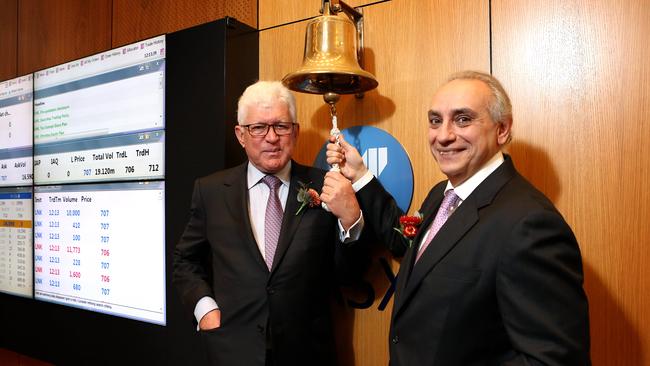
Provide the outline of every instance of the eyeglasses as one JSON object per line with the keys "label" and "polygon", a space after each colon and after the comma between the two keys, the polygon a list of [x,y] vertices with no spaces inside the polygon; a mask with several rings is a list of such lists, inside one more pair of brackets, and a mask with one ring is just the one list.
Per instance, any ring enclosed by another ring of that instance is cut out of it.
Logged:
{"label": "eyeglasses", "polygon": [[258,123],[250,124],[241,126],[248,129],[249,133],[253,136],[262,137],[267,135],[270,127],[272,127],[276,135],[281,136],[288,135],[293,132],[293,128],[296,123],[288,122],[279,122],[274,124]]}

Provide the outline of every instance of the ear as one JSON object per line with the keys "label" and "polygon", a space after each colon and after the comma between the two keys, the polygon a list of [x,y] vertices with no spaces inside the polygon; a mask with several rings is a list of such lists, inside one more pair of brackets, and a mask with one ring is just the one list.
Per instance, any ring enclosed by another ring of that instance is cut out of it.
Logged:
{"label": "ear", "polygon": [[240,144],[244,149],[245,147],[244,132],[245,134],[244,128],[239,125],[236,125],[235,128],[235,134]]}
{"label": "ear", "polygon": [[512,118],[508,117],[503,121],[497,124],[497,141],[499,146],[502,146],[506,144],[510,141],[510,137],[512,124]]}

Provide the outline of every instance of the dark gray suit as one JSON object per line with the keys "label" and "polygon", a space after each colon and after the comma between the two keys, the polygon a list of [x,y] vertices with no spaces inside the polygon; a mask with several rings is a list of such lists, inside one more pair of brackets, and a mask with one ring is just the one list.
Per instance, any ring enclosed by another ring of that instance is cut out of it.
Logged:
{"label": "dark gray suit", "polygon": [[[440,230],[415,266],[415,248],[409,248],[399,270],[390,333],[390,364],[394,366],[541,365],[590,365],[588,303],[582,286],[583,277],[580,251],[571,229],[550,201],[516,172],[510,157],[506,156],[503,164],[482,182],[458,208]],[[374,179],[357,194],[368,227],[374,228],[378,237],[385,239],[389,246],[394,247],[403,239],[393,229],[402,213],[378,181]],[[424,217],[420,232],[413,242],[418,243],[434,217],[443,197],[446,181],[438,184],[430,191],[420,210]]]}
{"label": "dark gray suit", "polygon": [[210,358],[215,365],[264,366],[267,347],[272,348],[276,365],[335,365],[335,351],[330,310],[330,302],[335,275],[335,258],[341,245],[337,240],[337,222],[333,215],[320,208],[306,208],[298,215],[297,189],[300,182],[310,183],[310,187],[320,192],[325,171],[299,165],[292,161],[291,180],[279,241],[272,268],[269,272],[254,238],[248,213],[247,164],[213,174],[196,181],[192,200],[190,220],[174,254],[174,283],[179,289],[184,303],[191,313],[199,299],[208,295],[216,300],[221,310],[221,327],[213,331],[201,332],[207,342]]}

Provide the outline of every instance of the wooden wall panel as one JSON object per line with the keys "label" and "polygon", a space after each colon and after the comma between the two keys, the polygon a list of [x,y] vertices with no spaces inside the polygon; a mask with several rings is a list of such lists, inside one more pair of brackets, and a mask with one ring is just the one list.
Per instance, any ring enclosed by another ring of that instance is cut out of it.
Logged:
{"label": "wooden wall panel", "polygon": [[[430,100],[437,86],[452,72],[465,69],[489,70],[489,31],[488,0],[447,1],[443,0],[425,1],[395,0],[364,7],[367,69],[377,77],[380,87],[367,93],[364,99],[359,100],[345,94],[337,105],[340,129],[358,125],[370,125],[386,130],[400,141],[410,156],[415,174],[415,190],[411,211],[416,211],[430,188],[443,177],[430,153],[426,137],[428,126],[426,114]],[[348,310],[340,314],[338,326],[350,333],[339,336],[343,339],[352,337],[353,355],[344,348],[342,364],[360,366],[386,365],[388,358],[388,333],[391,306],[381,313],[376,309],[386,290],[387,280],[375,259],[368,278],[375,289],[377,298],[371,308],[364,310]],[[260,79],[279,79],[298,68],[302,61],[306,21],[260,31]],[[331,125],[328,108],[320,96],[296,93],[301,130],[295,156],[300,163],[312,164],[315,156],[327,139]],[[296,0],[291,3],[297,8],[313,7]],[[397,271],[398,263],[393,261],[393,270]],[[260,3],[260,20],[264,14]],[[385,252],[377,255],[388,257]]]}
{"label": "wooden wall panel", "polygon": [[111,0],[54,0],[50,1],[28,0],[19,0],[18,27],[18,74],[23,74],[31,72],[108,49],[111,43]]}
{"label": "wooden wall panel", "polygon": [[113,47],[133,42],[142,39],[187,28],[225,17],[230,16],[257,29],[257,0],[222,0],[218,1],[210,0],[162,0],[158,1],[146,0],[113,0]]}
{"label": "wooden wall panel", "polygon": [[[259,29],[264,29],[292,22],[299,21],[314,17],[320,15],[319,11],[323,0],[304,0],[299,3],[295,0],[259,0]],[[382,1],[391,1],[389,0],[346,0],[344,2],[352,7],[358,7]]]}
{"label": "wooden wall panel", "polygon": [[5,80],[13,78],[17,76],[17,42],[17,23],[18,19],[17,12],[17,0],[0,0],[0,47],[1,51],[0,62],[0,80]]}
{"label": "wooden wall panel", "polygon": [[493,69],[511,95],[514,108],[514,141],[511,151],[520,170],[553,199],[575,231],[582,250],[585,270],[585,285],[590,303],[593,365],[650,365],[650,265],[650,195],[647,188],[650,177],[650,53],[646,37],[650,32],[650,2],[635,0],[547,0],[541,1],[493,0]]}

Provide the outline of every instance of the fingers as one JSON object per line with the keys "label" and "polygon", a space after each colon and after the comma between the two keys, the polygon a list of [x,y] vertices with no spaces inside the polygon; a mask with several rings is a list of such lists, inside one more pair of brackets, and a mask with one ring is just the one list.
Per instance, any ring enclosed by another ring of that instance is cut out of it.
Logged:
{"label": "fingers", "polygon": [[345,151],[349,150],[352,146],[345,140],[343,134],[339,135],[339,144],[344,150]]}
{"label": "fingers", "polygon": [[350,184],[348,179],[343,176],[340,172],[334,171],[330,171],[326,173],[323,184],[323,191],[335,189],[339,187],[344,184]]}
{"label": "fingers", "polygon": [[336,164],[340,164],[344,163],[345,157],[342,147],[339,146],[335,144],[330,143],[327,147],[326,156],[327,163],[330,165]]}
{"label": "fingers", "polygon": [[360,210],[351,182],[339,172],[330,171],[326,173],[321,194],[321,198],[328,206],[333,214],[339,218],[344,228],[349,228],[359,218]]}
{"label": "fingers", "polygon": [[326,159],[327,163],[330,165],[338,164],[338,167],[343,175],[348,179],[354,182],[358,181],[367,171],[362,157],[357,149],[347,143],[344,138],[340,135],[340,145],[332,143],[327,144]]}
{"label": "fingers", "polygon": [[346,178],[339,172],[333,171],[328,171],[325,176],[322,189],[321,198],[324,202],[328,203],[332,199],[338,194],[347,188],[346,186],[349,185],[351,190],[351,185],[350,181]]}

